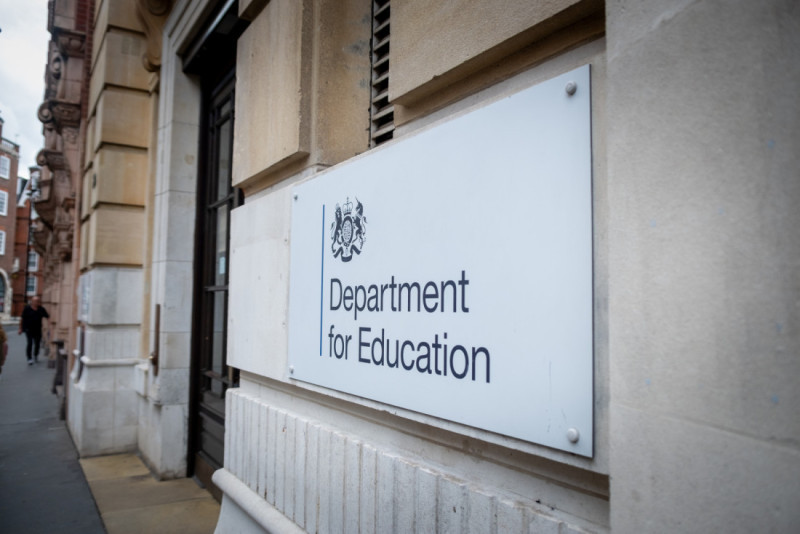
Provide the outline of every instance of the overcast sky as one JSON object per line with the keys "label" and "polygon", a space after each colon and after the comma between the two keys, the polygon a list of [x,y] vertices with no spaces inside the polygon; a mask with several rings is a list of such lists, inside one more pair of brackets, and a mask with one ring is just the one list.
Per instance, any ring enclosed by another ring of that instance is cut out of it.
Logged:
{"label": "overcast sky", "polygon": [[44,79],[47,57],[47,45],[50,37],[47,28],[47,0],[0,0],[0,114],[4,121],[2,137],[20,145],[20,159],[19,175],[28,179],[28,167],[35,165],[36,154],[43,148],[42,125],[37,116],[37,111],[44,99]]}

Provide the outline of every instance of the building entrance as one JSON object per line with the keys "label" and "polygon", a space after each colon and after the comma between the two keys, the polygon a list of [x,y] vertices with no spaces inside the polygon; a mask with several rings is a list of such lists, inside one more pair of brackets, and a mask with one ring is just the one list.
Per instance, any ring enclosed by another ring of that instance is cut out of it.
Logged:
{"label": "building entrance", "polygon": [[238,385],[238,371],[228,366],[226,357],[230,210],[238,204],[239,192],[231,187],[231,162],[233,137],[235,76],[233,68],[203,85],[203,124],[201,147],[206,160],[202,162],[198,186],[197,237],[194,329],[189,466],[191,472],[219,497],[217,490],[210,481],[211,474],[222,466],[224,457],[225,393],[227,389]]}

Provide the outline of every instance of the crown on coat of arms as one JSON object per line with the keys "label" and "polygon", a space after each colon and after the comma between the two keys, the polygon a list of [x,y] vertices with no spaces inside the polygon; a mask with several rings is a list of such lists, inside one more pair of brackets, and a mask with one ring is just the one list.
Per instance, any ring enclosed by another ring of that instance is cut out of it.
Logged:
{"label": "crown on coat of arms", "polygon": [[353,204],[349,201],[349,197],[347,197],[347,201],[343,204],[342,209],[344,215],[350,215],[352,212],[353,208]]}

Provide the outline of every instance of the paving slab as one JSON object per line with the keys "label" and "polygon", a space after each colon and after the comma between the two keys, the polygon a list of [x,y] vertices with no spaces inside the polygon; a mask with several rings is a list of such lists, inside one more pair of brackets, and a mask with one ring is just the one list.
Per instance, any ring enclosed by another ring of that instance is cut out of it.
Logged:
{"label": "paving slab", "polygon": [[80,460],[80,464],[88,481],[118,478],[150,474],[149,470],[138,456],[134,454],[120,454],[116,455],[86,458]]}
{"label": "paving slab", "polygon": [[194,480],[186,478],[160,481],[155,478],[136,454],[122,454],[81,459],[80,463],[95,499],[108,534],[151,533],[155,534],[192,533],[202,534],[214,532],[219,515],[220,506],[208,492],[200,487]]}
{"label": "paving slab", "polygon": [[140,508],[107,512],[102,515],[109,534],[139,534],[143,533],[186,534],[210,534],[214,532],[219,515],[219,505],[212,499],[196,499],[177,503],[171,503]]}

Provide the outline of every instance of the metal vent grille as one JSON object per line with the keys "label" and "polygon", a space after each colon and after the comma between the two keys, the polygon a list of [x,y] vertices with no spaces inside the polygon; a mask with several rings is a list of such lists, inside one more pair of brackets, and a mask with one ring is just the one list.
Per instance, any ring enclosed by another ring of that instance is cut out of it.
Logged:
{"label": "metal vent grille", "polygon": [[390,35],[390,0],[373,0],[372,44],[371,67],[372,65],[371,79],[372,93],[370,113],[370,146],[373,147],[392,139],[394,130],[394,109],[389,100]]}

